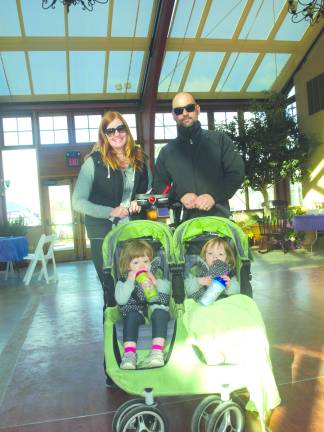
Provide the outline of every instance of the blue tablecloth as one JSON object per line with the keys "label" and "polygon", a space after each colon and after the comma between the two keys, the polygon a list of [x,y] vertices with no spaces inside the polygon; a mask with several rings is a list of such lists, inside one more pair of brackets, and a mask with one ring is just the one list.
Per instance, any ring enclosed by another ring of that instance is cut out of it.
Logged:
{"label": "blue tablecloth", "polygon": [[28,254],[28,243],[26,237],[0,237],[0,262],[7,262],[13,261],[13,262],[21,260]]}
{"label": "blue tablecloth", "polygon": [[298,215],[293,217],[293,226],[295,231],[324,231],[324,215]]}

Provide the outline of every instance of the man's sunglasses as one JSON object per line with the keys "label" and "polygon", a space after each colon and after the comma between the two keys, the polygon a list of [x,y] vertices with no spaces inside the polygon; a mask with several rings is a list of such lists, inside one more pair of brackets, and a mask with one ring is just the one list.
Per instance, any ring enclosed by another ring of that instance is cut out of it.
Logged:
{"label": "man's sunglasses", "polygon": [[173,109],[174,114],[177,116],[182,115],[184,110],[188,111],[186,112],[191,112],[195,111],[196,105],[197,104],[191,103],[193,104],[189,104],[183,107],[177,107]]}
{"label": "man's sunglasses", "polygon": [[125,125],[123,123],[115,128],[106,128],[104,131],[105,134],[109,136],[111,136],[115,135],[115,132],[122,133],[127,132],[127,129]]}

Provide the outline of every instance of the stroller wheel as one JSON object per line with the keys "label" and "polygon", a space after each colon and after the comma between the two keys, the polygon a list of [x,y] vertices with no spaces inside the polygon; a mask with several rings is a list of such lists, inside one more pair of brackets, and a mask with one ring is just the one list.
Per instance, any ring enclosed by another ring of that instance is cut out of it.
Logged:
{"label": "stroller wheel", "polygon": [[158,408],[151,406],[143,405],[145,406],[138,406],[131,409],[124,415],[120,422],[119,428],[117,432],[125,432],[129,431],[144,432],[168,432],[168,423],[166,418],[164,414]]}
{"label": "stroller wheel", "polygon": [[112,424],[112,428],[113,432],[119,432],[120,428],[120,423],[121,419],[125,416],[128,411],[135,407],[141,406],[145,407],[146,405],[143,399],[137,398],[139,399],[134,399],[127,401],[120,406],[116,412],[113,418]]}
{"label": "stroller wheel", "polygon": [[211,415],[214,410],[221,403],[221,399],[218,395],[206,396],[200,403],[199,403],[194,412],[191,423],[191,432],[203,432],[207,431],[207,425],[209,421]]}
{"label": "stroller wheel", "polygon": [[236,403],[230,400],[230,401],[223,402],[216,408],[214,410],[210,417],[209,422],[207,428],[207,432],[243,432],[245,424],[245,418],[244,413],[241,407]]}

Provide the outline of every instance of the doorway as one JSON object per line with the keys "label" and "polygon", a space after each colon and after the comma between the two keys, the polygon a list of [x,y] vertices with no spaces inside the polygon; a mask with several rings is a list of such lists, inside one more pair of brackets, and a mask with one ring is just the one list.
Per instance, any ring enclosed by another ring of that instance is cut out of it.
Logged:
{"label": "doorway", "polygon": [[45,229],[47,234],[56,234],[57,240],[54,246],[55,256],[58,261],[72,261],[90,259],[90,242],[86,234],[84,220],[84,216],[72,210],[71,199],[74,186],[76,180],[72,178],[69,179],[47,179],[42,182],[44,210]]}

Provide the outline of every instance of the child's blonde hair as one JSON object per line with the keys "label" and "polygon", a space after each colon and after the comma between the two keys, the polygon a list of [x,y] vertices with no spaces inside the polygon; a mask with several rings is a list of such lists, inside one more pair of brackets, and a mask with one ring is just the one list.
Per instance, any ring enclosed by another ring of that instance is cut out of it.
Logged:
{"label": "child's blonde hair", "polygon": [[223,246],[226,254],[226,262],[231,268],[235,268],[236,258],[235,260],[235,255],[234,251],[230,245],[225,239],[217,237],[214,238],[209,240],[203,245],[200,255],[203,260],[206,261],[206,257],[207,249],[216,245],[218,246],[221,245]]}
{"label": "child's blonde hair", "polygon": [[120,256],[119,263],[119,267],[121,274],[125,274],[129,269],[129,265],[131,261],[135,258],[145,256],[147,256],[151,262],[154,256],[154,252],[152,247],[147,241],[138,239],[134,239],[127,242],[123,247]]}

